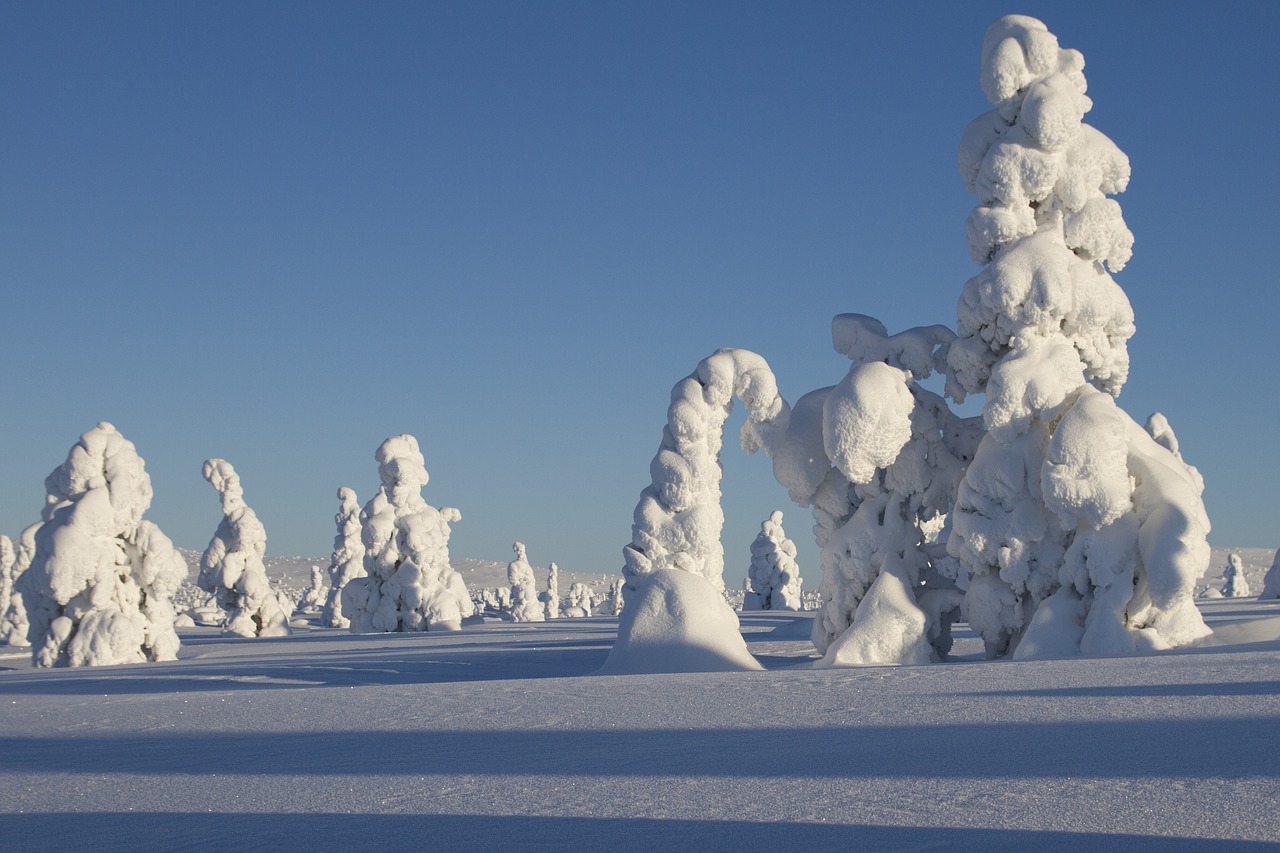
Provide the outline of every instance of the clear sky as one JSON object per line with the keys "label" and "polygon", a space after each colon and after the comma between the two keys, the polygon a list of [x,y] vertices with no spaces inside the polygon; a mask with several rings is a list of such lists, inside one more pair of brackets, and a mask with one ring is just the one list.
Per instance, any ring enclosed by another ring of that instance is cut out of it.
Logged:
{"label": "clear sky", "polygon": [[[0,4],[0,342],[0,531],[13,536],[39,516],[46,477],[85,429],[108,419],[139,447],[155,486],[151,517],[181,546],[203,549],[221,519],[217,496],[199,473],[208,456],[233,461],[277,555],[328,555],[339,485],[371,498],[378,482],[373,450],[390,434],[417,435],[431,474],[427,501],[461,508],[452,554],[506,562],[513,539],[526,541],[531,562],[579,572],[619,570],[636,500],[660,437],[671,386],[718,346],[749,347],[770,360],[787,400],[841,379],[849,363],[830,348],[829,318],[840,311],[875,315],[891,329],[955,321],[955,302],[975,267],[964,248],[964,220],[974,202],[955,172],[956,145],[967,122],[988,108],[977,81],[984,27],[1001,13],[1033,14],[1086,59],[1094,124],[1132,158],[1133,180],[1119,200],[1136,238],[1134,260],[1116,277],[1133,302],[1138,330],[1122,405],[1139,420],[1162,410],[1205,479],[1214,546],[1278,546],[1276,310],[1280,3],[702,2],[50,2]],[[761,520],[782,508],[809,587],[820,579],[809,513],[789,503],[763,458],[745,457],[726,440],[726,579],[738,583]]]}

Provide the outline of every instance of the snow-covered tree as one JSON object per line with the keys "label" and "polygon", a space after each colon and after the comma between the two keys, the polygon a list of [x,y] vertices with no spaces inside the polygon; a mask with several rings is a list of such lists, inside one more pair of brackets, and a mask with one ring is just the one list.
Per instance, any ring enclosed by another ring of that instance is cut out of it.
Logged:
{"label": "snow-covered tree", "polygon": [[218,606],[227,613],[223,633],[244,637],[275,637],[289,635],[288,614],[292,608],[283,608],[269,582],[264,563],[266,532],[254,510],[246,504],[239,477],[233,466],[226,460],[216,458],[205,461],[202,471],[204,477],[220,495],[223,518],[201,558],[198,584],[201,589],[216,594]]}
{"label": "snow-covered tree", "polygon": [[310,581],[308,586],[303,592],[296,606],[297,610],[306,613],[315,613],[320,611],[328,596],[330,588],[324,581],[324,574],[319,566],[313,565],[310,572]]}
{"label": "snow-covered tree", "polygon": [[608,606],[607,615],[617,616],[621,614],[624,606],[625,601],[623,595],[624,581],[621,579],[615,579],[610,586],[606,596]]}
{"label": "snow-covered tree", "polygon": [[592,615],[594,600],[590,587],[581,582],[575,582],[570,585],[568,592],[568,606],[563,615],[575,617],[583,617]]}
{"label": "snow-covered tree", "polygon": [[29,566],[35,554],[35,533],[41,527],[43,522],[37,522],[23,531],[14,547],[14,559],[8,571],[11,582],[9,595],[0,602],[0,640],[13,647],[30,647],[30,642],[28,638],[29,622],[23,597],[19,591],[19,580]]}
{"label": "snow-covered tree", "polygon": [[558,576],[558,567],[553,561],[549,568],[548,583],[547,590],[538,597],[544,605],[547,620],[560,618],[560,600]]}
{"label": "snow-covered tree", "polygon": [[462,577],[450,566],[448,551],[451,524],[461,520],[461,513],[453,507],[433,508],[420,494],[430,479],[415,437],[405,434],[386,439],[375,453],[382,485],[377,494],[366,504],[361,517],[366,577],[351,579],[346,585],[343,600],[343,614],[349,618],[352,633],[458,630],[463,619],[472,615],[474,608]]}
{"label": "snow-covered tree", "polygon": [[798,610],[802,608],[802,581],[796,559],[795,543],[787,537],[782,525],[783,512],[775,511],[761,525],[761,531],[751,545],[751,559],[748,575],[749,589],[744,597],[743,610]]}
{"label": "snow-covered tree", "polygon": [[528,562],[525,544],[518,541],[512,545],[517,558],[508,564],[507,572],[512,598],[511,612],[514,622],[537,622],[544,621],[546,617],[546,609],[539,597],[536,581],[532,566]]}
{"label": "snow-covered tree", "polygon": [[157,526],[142,517],[153,499],[150,478],[134,446],[109,423],[102,422],[81,436],[63,465],[53,471],[45,481],[47,496],[40,523],[31,529],[31,560],[16,582],[29,621],[29,636],[36,666],[105,665],[176,659],[180,642],[174,628],[173,596],[187,573],[185,562]]}
{"label": "snow-covered tree", "polygon": [[1129,260],[1133,238],[1112,195],[1126,189],[1129,161],[1110,139],[1081,120],[1090,107],[1080,52],[1065,49],[1038,19],[1010,15],[990,25],[982,50],[982,88],[995,108],[970,124],[960,145],[959,164],[966,186],[980,197],[967,226],[971,256],[987,267],[966,284],[958,309],[958,339],[949,346],[949,389],[956,397],[983,392],[986,433],[958,492],[948,549],[972,575],[965,598],[969,624],[981,633],[990,656],[1103,655],[1194,644],[1209,633],[1192,600],[1194,585],[1207,566],[1209,525],[1200,496],[1203,486],[1199,474],[1170,449],[1169,434],[1152,437],[1113,402],[1128,374],[1127,340],[1135,330],[1129,300],[1110,276]]}
{"label": "snow-covered tree", "polygon": [[1243,562],[1241,556],[1237,553],[1231,552],[1228,557],[1228,563],[1223,575],[1225,583],[1222,588],[1222,595],[1227,598],[1236,597],[1249,597],[1251,593],[1248,582],[1245,576]]}
{"label": "snow-covered tree", "polygon": [[1280,550],[1277,550],[1271,566],[1265,574],[1263,582],[1263,588],[1258,599],[1275,599],[1280,598]]}
{"label": "snow-covered tree", "polygon": [[345,628],[350,626],[350,620],[343,615],[343,590],[352,579],[366,576],[364,565],[365,548],[361,538],[361,524],[360,509],[355,491],[348,487],[341,487],[336,494],[341,505],[335,517],[337,531],[329,567],[330,586],[323,614],[324,624],[330,627]]}

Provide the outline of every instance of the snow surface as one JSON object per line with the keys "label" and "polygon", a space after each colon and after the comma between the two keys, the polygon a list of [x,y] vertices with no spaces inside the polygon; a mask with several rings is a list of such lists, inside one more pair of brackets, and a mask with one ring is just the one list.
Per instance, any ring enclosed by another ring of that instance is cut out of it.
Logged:
{"label": "snow surface", "polygon": [[38,671],[21,650],[0,650],[0,834],[6,851],[139,849],[192,850],[352,850],[430,839],[431,850],[686,849],[735,851],[751,849],[1271,850],[1280,839],[1280,765],[1268,745],[1280,739],[1280,603],[1246,600],[1204,602],[1205,618],[1230,645],[1130,658],[987,662],[973,632],[957,630],[958,665],[814,670],[809,641],[778,639],[773,629],[792,624],[798,614],[743,614],[744,639],[766,672],[595,676],[612,646],[618,620],[600,617],[527,624],[492,622],[457,632],[355,635],[333,628],[298,629],[289,637],[252,640],[220,637],[216,628],[184,629],[178,662]]}

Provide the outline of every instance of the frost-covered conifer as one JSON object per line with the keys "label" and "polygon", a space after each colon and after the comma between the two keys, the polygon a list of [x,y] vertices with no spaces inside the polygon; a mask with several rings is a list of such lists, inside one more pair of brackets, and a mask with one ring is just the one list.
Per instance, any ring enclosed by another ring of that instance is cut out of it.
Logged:
{"label": "frost-covered conifer", "polygon": [[537,622],[544,621],[546,617],[546,609],[539,598],[536,581],[532,566],[528,563],[525,545],[518,541],[512,545],[517,558],[508,564],[507,571],[512,600],[511,612],[514,622]]}
{"label": "frost-covered conifer", "polygon": [[558,566],[553,562],[549,566],[548,585],[547,590],[538,596],[544,605],[547,619],[556,619],[560,617],[560,601],[558,577]]}
{"label": "frost-covered conifer", "polygon": [[1280,550],[1277,550],[1273,562],[1264,577],[1263,584],[1263,588],[1258,599],[1275,599],[1280,598]]}
{"label": "frost-covered conifer", "polygon": [[594,602],[591,590],[585,583],[575,582],[570,585],[568,592],[568,608],[563,615],[577,617],[591,616]]}
{"label": "frost-covered conifer", "polygon": [[761,531],[751,545],[751,559],[748,575],[749,588],[744,597],[743,610],[798,610],[802,608],[802,581],[796,561],[796,546],[786,535],[782,525],[783,512],[775,511],[761,525]]}
{"label": "frost-covered conifer", "polygon": [[179,642],[174,626],[173,596],[186,575],[186,564],[159,528],[142,517],[152,500],[151,481],[133,444],[104,421],[81,436],[64,463],[46,478],[47,497],[40,524],[30,528],[30,562],[16,582],[30,623],[29,636],[36,666],[105,665],[176,659]]}
{"label": "frost-covered conifer", "polygon": [[319,566],[313,565],[310,572],[310,584],[303,592],[296,606],[297,610],[306,613],[314,613],[318,612],[326,600],[329,592],[329,586],[324,583],[324,574]]}
{"label": "frost-covered conifer", "polygon": [[343,601],[344,589],[351,580],[366,576],[364,565],[365,548],[361,538],[361,516],[356,494],[350,487],[340,487],[337,494],[341,506],[335,517],[337,533],[329,567],[330,585],[323,616],[324,624],[329,627],[344,628],[349,627],[351,621],[343,615]]}
{"label": "frost-covered conifer", "polygon": [[1251,593],[1244,571],[1243,561],[1239,554],[1233,552],[1228,555],[1228,564],[1223,574],[1225,583],[1221,590],[1223,597],[1229,598],[1234,597],[1249,597]]}
{"label": "frost-covered conifer", "polygon": [[344,615],[349,618],[352,633],[384,632],[458,630],[463,619],[472,615],[474,608],[462,577],[450,566],[448,551],[450,524],[461,520],[461,513],[453,507],[432,508],[420,495],[429,478],[416,438],[406,434],[387,438],[375,453],[382,484],[377,495],[366,504],[362,514],[362,540],[365,547],[364,566],[368,576],[348,581],[343,600]]}
{"label": "frost-covered conifer", "polygon": [[14,576],[13,571],[16,563],[17,557],[12,541],[8,536],[0,535],[0,621],[2,621],[5,613],[8,609],[8,604],[13,596],[13,584]]}
{"label": "frost-covered conifer", "polygon": [[608,611],[608,615],[617,616],[621,614],[624,606],[624,599],[623,595],[624,581],[621,579],[616,579],[611,584],[607,593]]}
{"label": "frost-covered conifer", "polygon": [[9,596],[4,601],[0,601],[0,640],[14,647],[30,647],[30,642],[28,638],[29,622],[23,597],[20,592],[19,580],[29,566],[35,554],[35,532],[42,526],[43,522],[38,522],[24,529],[15,547],[14,560],[9,570],[11,585]]}
{"label": "frost-covered conifer", "polygon": [[925,663],[941,659],[950,648],[950,625],[956,617],[961,596],[954,582],[959,570],[931,535],[938,518],[950,512],[955,490],[979,437],[976,422],[954,416],[943,399],[919,383],[945,366],[946,349],[955,335],[943,326],[915,328],[891,336],[878,320],[849,313],[833,318],[833,347],[854,362],[840,384],[812,392],[796,402],[787,431],[772,449],[775,476],[799,505],[812,507],[823,568],[820,611],[814,621],[812,638],[827,665]]}
{"label": "frost-covered conifer", "polygon": [[981,633],[990,656],[1106,655],[1195,644],[1209,633],[1192,600],[1194,584],[1208,565],[1207,523],[1199,475],[1176,454],[1171,431],[1144,431],[1113,402],[1128,374],[1127,340],[1135,329],[1128,299],[1106,270],[1119,271],[1130,258],[1133,238],[1112,195],[1124,190],[1129,178],[1129,160],[1106,136],[1081,121],[1092,104],[1086,94],[1081,53],[1060,48],[1056,38],[1036,19],[1010,15],[990,25],[982,50],[982,88],[995,108],[969,124],[960,145],[959,167],[966,186],[980,198],[967,223],[970,253],[985,269],[966,284],[958,308],[958,338],[948,349],[951,394],[984,393],[985,434],[958,493],[948,547],[971,574],[965,601],[969,624]]}
{"label": "frost-covered conifer", "polygon": [[223,633],[244,637],[274,637],[289,635],[288,614],[292,608],[283,608],[268,579],[263,561],[266,544],[266,532],[255,512],[245,502],[239,476],[227,460],[213,458],[203,464],[203,476],[219,494],[224,517],[201,558],[198,584],[201,589],[216,594],[218,606],[227,613]]}

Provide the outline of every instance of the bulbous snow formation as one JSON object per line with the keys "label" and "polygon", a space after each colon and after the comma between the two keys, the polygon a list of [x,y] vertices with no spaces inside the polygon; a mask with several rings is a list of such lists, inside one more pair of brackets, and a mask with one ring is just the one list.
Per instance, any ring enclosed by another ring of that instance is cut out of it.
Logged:
{"label": "bulbous snow formation", "polygon": [[365,548],[361,538],[361,512],[355,491],[348,487],[340,487],[337,494],[340,504],[339,512],[335,515],[336,534],[329,567],[330,587],[323,613],[323,623],[329,627],[348,628],[351,622],[343,613],[344,589],[351,580],[366,576],[364,565]]}
{"label": "bulbous snow formation", "polygon": [[1277,550],[1276,554],[1270,567],[1264,577],[1263,588],[1258,599],[1275,599],[1280,598],[1280,550]]}
{"label": "bulbous snow formation", "polygon": [[763,358],[745,349],[722,349],[700,362],[695,371],[673,388],[661,445],[650,467],[652,483],[643,490],[634,514],[632,543],[624,548],[624,573],[628,594],[636,589],[638,578],[661,569],[677,569],[699,575],[718,590],[723,590],[723,549],[720,539],[724,519],[721,504],[719,455],[723,442],[723,427],[736,396],[747,410],[747,419],[741,430],[741,447],[749,454],[770,446],[776,435],[786,429],[790,409],[778,393],[774,375]]}
{"label": "bulbous snow formation", "polygon": [[1153,417],[1146,432],[1114,404],[1128,374],[1127,340],[1134,332],[1132,308],[1105,268],[1117,271],[1129,260],[1133,239],[1111,194],[1124,191],[1130,173],[1127,159],[1108,138],[1080,121],[1089,108],[1080,53],[1062,48],[1039,20],[1011,15],[992,24],[983,47],[982,87],[996,109],[971,123],[960,144],[959,167],[966,185],[979,199],[968,227],[971,255],[988,267],[966,284],[958,306],[958,336],[947,353],[949,394],[985,393],[985,435],[958,491],[947,548],[971,575],[965,601],[969,624],[982,634],[989,655],[1130,654],[1139,650],[1191,645],[1209,633],[1192,602],[1194,583],[1207,566],[1209,525],[1200,496],[1204,485],[1195,469],[1184,463],[1165,418]]}
{"label": "bulbous snow formation", "polygon": [[761,665],[750,655],[740,632],[737,616],[725,601],[721,590],[696,573],[671,569],[661,569],[636,577],[631,581],[635,586],[620,617],[617,640],[599,674],[617,675],[622,674],[761,670]]}
{"label": "bulbous snow formation", "polygon": [[349,580],[343,599],[344,614],[349,618],[352,633],[446,630],[459,630],[463,619],[473,614],[474,606],[462,578],[449,564],[448,545],[451,524],[461,520],[461,513],[453,507],[432,508],[422,497],[420,492],[430,479],[415,437],[405,434],[386,439],[375,453],[382,484],[377,495],[366,504],[361,517],[366,577]]}
{"label": "bulbous snow formation", "polygon": [[1223,575],[1225,581],[1222,591],[1223,597],[1247,597],[1251,595],[1249,585],[1244,573],[1243,561],[1239,554],[1233,552],[1228,555],[1228,563]]}
{"label": "bulbous snow formation", "polygon": [[751,545],[751,561],[748,574],[750,589],[744,597],[743,610],[803,610],[802,581],[796,559],[796,545],[786,535],[782,525],[783,513],[775,510],[761,525],[761,531]]}
{"label": "bulbous snow formation", "polygon": [[174,627],[173,597],[186,575],[186,564],[160,529],[142,517],[153,499],[150,479],[136,448],[109,423],[103,422],[81,436],[64,463],[46,478],[47,496],[41,523],[30,528],[30,561],[16,583],[29,621],[29,635],[36,666],[105,665],[176,659],[179,643]]}
{"label": "bulbous snow formation", "polygon": [[275,637],[289,635],[288,615],[270,585],[264,565],[266,533],[256,514],[245,502],[239,476],[232,465],[224,459],[213,458],[203,464],[203,476],[219,494],[224,517],[201,558],[198,585],[203,590],[216,594],[218,606],[228,614],[223,633],[244,637]]}
{"label": "bulbous snow formation", "polygon": [[510,562],[507,567],[508,581],[510,585],[512,602],[511,611],[513,622],[540,622],[546,619],[546,611],[537,591],[536,578],[532,567],[527,558],[526,546],[518,541],[512,545],[517,558]]}
{"label": "bulbous snow formation", "polygon": [[832,320],[833,347],[854,362],[844,380],[833,388],[814,391],[797,401],[787,430],[772,448],[775,476],[799,504],[812,507],[823,566],[820,613],[814,620],[812,639],[828,665],[915,663],[941,659],[950,648],[950,624],[958,615],[957,567],[925,530],[925,525],[950,511],[952,497],[979,436],[976,422],[956,417],[941,398],[921,386],[920,381],[945,368],[947,349],[955,335],[941,326],[914,328],[891,336],[877,319],[846,313]]}

